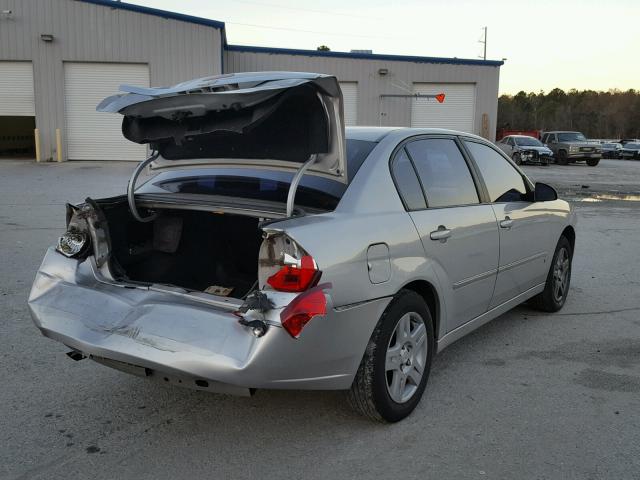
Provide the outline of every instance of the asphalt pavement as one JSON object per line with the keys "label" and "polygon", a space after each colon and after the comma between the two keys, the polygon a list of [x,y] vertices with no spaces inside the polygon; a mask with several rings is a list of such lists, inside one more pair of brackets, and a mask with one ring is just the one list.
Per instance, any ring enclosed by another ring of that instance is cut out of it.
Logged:
{"label": "asphalt pavement", "polygon": [[259,391],[250,399],[185,390],[145,381],[88,361],[74,362],[65,356],[65,346],[42,337],[31,321],[26,304],[31,281],[47,246],[64,230],[65,202],[123,193],[133,164],[115,162],[48,164],[0,160],[0,436],[0,479],[190,479],[203,478],[344,479],[348,478],[459,479],[640,479],[640,200],[640,162],[604,160],[594,169],[585,165],[524,167],[530,177],[553,185],[576,206],[579,218],[571,291],[563,311],[547,315],[521,305],[449,347],[436,358],[424,398],[410,418],[393,425],[374,424],[350,411],[341,392]]}

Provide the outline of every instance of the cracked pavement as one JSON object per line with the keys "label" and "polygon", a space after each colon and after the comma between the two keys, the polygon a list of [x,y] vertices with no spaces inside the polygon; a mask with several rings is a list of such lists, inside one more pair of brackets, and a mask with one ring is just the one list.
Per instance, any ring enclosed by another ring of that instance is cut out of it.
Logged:
{"label": "cracked pavement", "polygon": [[194,478],[354,478],[389,477],[404,478],[633,479],[640,473],[640,201],[583,201],[604,194],[640,194],[640,162],[603,160],[598,167],[572,166],[524,167],[531,177],[556,186],[563,197],[573,199],[579,216],[571,291],[565,308],[557,314],[544,314],[521,305],[451,346],[436,358],[424,398],[411,417],[395,425],[376,425],[350,412],[340,392],[258,391],[253,398],[238,398],[174,388],[129,376],[89,361],[73,362],[65,356],[65,347],[41,336],[30,320],[26,304],[29,287],[46,247],[64,230],[65,201],[80,202],[87,196],[105,196],[123,193],[133,164],[84,162],[36,165],[30,162],[0,161],[0,338],[0,379],[0,479],[114,478],[159,479]]}

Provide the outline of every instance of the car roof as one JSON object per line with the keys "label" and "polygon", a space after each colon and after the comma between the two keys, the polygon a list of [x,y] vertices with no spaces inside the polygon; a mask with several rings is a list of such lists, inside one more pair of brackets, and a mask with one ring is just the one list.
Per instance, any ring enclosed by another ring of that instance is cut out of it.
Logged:
{"label": "car roof", "polygon": [[562,131],[558,130],[556,131],[550,131],[544,132],[545,134],[560,133],[581,133],[583,132],[575,131]]}
{"label": "car roof", "polygon": [[447,129],[429,128],[399,127],[346,127],[345,131],[347,139],[362,140],[378,142],[390,134],[407,137],[417,135],[426,135],[430,134],[449,135],[464,136],[474,138],[485,141],[487,140],[471,133]]}
{"label": "car roof", "polygon": [[537,139],[537,138],[530,135],[509,135],[506,137],[505,138],[509,137],[514,138],[532,138]]}
{"label": "car roof", "polygon": [[345,131],[347,139],[361,140],[378,142],[392,131],[398,130],[398,127],[346,127]]}

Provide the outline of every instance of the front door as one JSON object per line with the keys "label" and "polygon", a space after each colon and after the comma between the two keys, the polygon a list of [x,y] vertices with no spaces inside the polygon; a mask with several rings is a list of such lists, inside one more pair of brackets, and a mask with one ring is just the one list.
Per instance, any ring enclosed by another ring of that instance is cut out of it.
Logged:
{"label": "front door", "polygon": [[466,147],[475,161],[484,180],[493,209],[498,222],[500,235],[500,255],[497,280],[491,306],[493,308],[544,282],[549,268],[549,261],[553,254],[549,249],[548,215],[540,205],[532,202],[532,196],[522,175],[514,166],[494,149],[487,145],[471,141],[465,141]]}

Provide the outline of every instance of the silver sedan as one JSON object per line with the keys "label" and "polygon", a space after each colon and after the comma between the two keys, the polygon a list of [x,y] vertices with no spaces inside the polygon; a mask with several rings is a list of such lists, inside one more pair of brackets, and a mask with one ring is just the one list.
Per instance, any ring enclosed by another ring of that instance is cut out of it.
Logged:
{"label": "silver sedan", "polygon": [[[423,395],[434,355],[458,339],[526,300],[547,312],[561,309],[568,295],[575,238],[575,214],[550,186],[532,183],[517,166],[490,142],[466,133],[432,129],[343,127],[342,97],[336,78],[318,74],[272,72],[211,77],[163,89],[123,87],[124,93],[104,100],[98,109],[123,114],[123,134],[131,141],[149,144],[154,154],[134,170],[126,195],[67,206],[67,230],[46,254],[28,300],[33,319],[43,334],[66,345],[75,361],[85,358],[156,381],[210,391],[250,396],[256,389],[347,389],[354,408],[372,419],[395,422],[411,413]],[[137,188],[138,175],[146,169],[152,178]]]}

